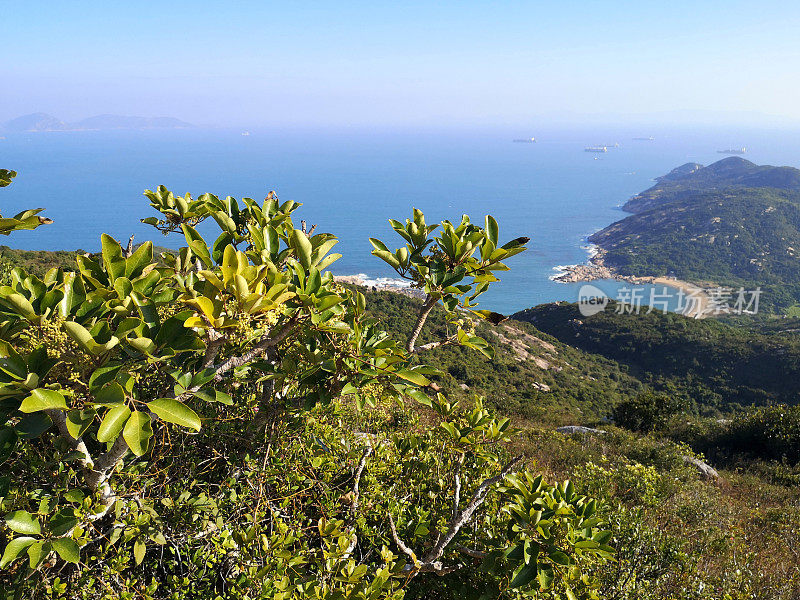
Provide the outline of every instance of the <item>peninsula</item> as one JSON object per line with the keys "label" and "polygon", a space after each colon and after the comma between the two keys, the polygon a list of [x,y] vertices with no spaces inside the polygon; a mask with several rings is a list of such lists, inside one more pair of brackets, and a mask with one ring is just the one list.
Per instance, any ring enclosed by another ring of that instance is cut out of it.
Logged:
{"label": "peninsula", "polygon": [[658,178],[655,185],[631,198],[623,207],[631,216],[612,224],[587,239],[597,247],[587,264],[562,267],[563,272],[553,278],[557,281],[571,282],[610,278],[639,283],[659,283],[667,281],[674,287],[696,284],[706,287],[764,288],[768,308],[780,313],[800,307],[800,264],[796,258],[800,247],[800,169],[759,165],[738,157],[729,157],[707,166],[689,162]]}

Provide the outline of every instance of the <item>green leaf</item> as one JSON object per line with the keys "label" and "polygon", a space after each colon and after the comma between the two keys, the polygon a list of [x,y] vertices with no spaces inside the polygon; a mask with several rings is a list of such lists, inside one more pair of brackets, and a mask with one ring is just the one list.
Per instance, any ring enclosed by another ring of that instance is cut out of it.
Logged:
{"label": "green leaf", "polygon": [[291,243],[297,255],[297,257],[302,266],[307,270],[311,267],[312,246],[311,242],[306,235],[300,230],[294,229],[291,234]]}
{"label": "green leaf", "polygon": [[85,498],[85,494],[82,490],[78,489],[73,489],[63,494],[64,499],[70,502],[81,503]]}
{"label": "green leaf", "polygon": [[24,417],[16,424],[15,429],[21,439],[35,439],[50,428],[53,424],[51,419],[46,413],[33,413]]}
{"label": "green leaf", "polygon": [[408,369],[404,369],[400,368],[402,369],[397,369],[394,373],[399,377],[407,381],[409,381],[419,386],[426,386],[430,384],[430,380],[420,373]]}
{"label": "green leaf", "polygon": [[97,356],[111,349],[119,343],[119,339],[115,336],[111,336],[108,342],[101,344],[95,341],[92,335],[81,325],[73,321],[68,321],[63,324],[66,331],[78,344],[84,350],[90,354]]}
{"label": "green leaf", "polygon": [[49,542],[43,541],[38,541],[30,546],[27,553],[29,557],[29,565],[31,569],[36,569],[50,551],[50,546]]}
{"label": "green leaf", "polygon": [[13,427],[3,426],[0,429],[0,463],[2,463],[9,458],[15,447],[17,442],[18,436]]}
{"label": "green leaf", "polygon": [[570,565],[572,561],[568,555],[561,551],[557,550],[553,550],[549,552],[550,559],[554,562],[560,565],[566,566]]}
{"label": "green leaf", "polygon": [[145,267],[153,262],[153,245],[151,241],[145,241],[130,257],[126,259],[125,276],[132,280],[139,276]]}
{"label": "green leaf", "polygon": [[369,238],[369,241],[375,250],[379,250],[382,251],[387,252],[389,251],[386,245],[381,241],[375,238]]}
{"label": "green leaf", "polygon": [[31,413],[41,411],[48,409],[67,410],[66,400],[62,394],[56,391],[40,388],[35,390],[27,397],[21,403],[19,410],[24,413]]}
{"label": "green leaf", "polygon": [[147,452],[149,440],[153,433],[150,417],[145,413],[138,411],[133,411],[123,430],[123,437],[131,450],[136,456],[142,456]]}
{"label": "green leaf", "polygon": [[549,565],[544,565],[539,569],[538,578],[541,587],[546,590],[551,588],[555,575],[553,568]]}
{"label": "green leaf", "polygon": [[49,521],[48,525],[51,534],[57,536],[65,535],[80,523],[80,520],[74,516],[75,512],[71,509],[65,509],[54,515]]}
{"label": "green leaf", "polygon": [[612,537],[612,531],[601,531],[592,536],[592,540],[596,542],[601,545],[607,544],[607,543]]}
{"label": "green leaf", "polygon": [[523,563],[517,571],[510,584],[510,588],[518,588],[526,586],[532,582],[538,576],[538,564],[535,560],[527,564]]}
{"label": "green leaf", "polygon": [[109,281],[113,284],[114,280],[119,277],[124,276],[126,263],[120,243],[110,236],[106,234],[101,234],[102,257],[106,272],[109,277]]}
{"label": "green leaf", "polygon": [[201,421],[197,414],[190,408],[181,402],[173,399],[165,398],[161,398],[148,403],[147,405],[149,409],[164,421],[199,431],[201,428]]}
{"label": "green leaf", "polygon": [[98,441],[105,443],[110,442],[116,439],[131,415],[131,412],[127,405],[122,404],[107,411],[99,428],[97,436]]}
{"label": "green leaf", "polygon": [[373,250],[372,254],[382,259],[394,269],[400,269],[401,267],[400,263],[396,256],[389,251],[377,250]]}
{"label": "green leaf", "polygon": [[104,386],[95,393],[94,399],[94,403],[101,405],[114,407],[124,402],[125,398],[125,392],[122,386],[117,381],[112,381],[112,382]]}
{"label": "green leaf", "polygon": [[68,431],[72,437],[76,439],[80,438],[93,421],[96,414],[94,409],[89,408],[87,409],[76,409],[70,410],[67,414],[67,419],[66,424]]}
{"label": "green leaf", "polygon": [[489,240],[496,248],[498,240],[498,234],[499,234],[497,221],[490,215],[486,215],[485,220],[485,227],[487,236]]}
{"label": "green leaf", "polygon": [[138,538],[134,544],[134,557],[137,565],[142,563],[144,559],[146,551],[146,547],[145,543]]}
{"label": "green leaf", "polygon": [[41,527],[37,518],[26,511],[22,510],[18,510],[7,514],[5,517],[5,521],[8,527],[17,533],[29,535],[37,535],[41,533]]}
{"label": "green leaf", "polygon": [[19,555],[36,541],[36,539],[32,537],[19,537],[12,540],[6,545],[2,558],[0,558],[0,569],[2,569],[19,557]]}
{"label": "green leaf", "polygon": [[73,563],[78,563],[80,559],[80,549],[77,543],[72,538],[59,538],[51,540],[51,543],[53,548],[63,560]]}
{"label": "green leaf", "polygon": [[90,377],[89,382],[89,387],[92,392],[114,380],[117,374],[121,370],[121,365],[113,365],[99,368],[94,371]]}
{"label": "green leaf", "polygon": [[208,402],[216,402],[228,405],[233,405],[233,400],[230,395],[224,392],[211,389],[213,390],[201,390],[193,392],[193,396]]}

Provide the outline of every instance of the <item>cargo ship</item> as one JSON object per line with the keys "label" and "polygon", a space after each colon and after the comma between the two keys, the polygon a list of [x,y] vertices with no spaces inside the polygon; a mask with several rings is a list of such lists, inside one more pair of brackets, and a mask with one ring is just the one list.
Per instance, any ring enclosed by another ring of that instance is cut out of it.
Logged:
{"label": "cargo ship", "polygon": [[515,143],[535,143],[536,141],[534,137],[530,137],[532,138],[523,138],[513,139],[512,141]]}
{"label": "cargo ship", "polygon": [[608,150],[607,146],[591,146],[585,148],[585,152],[600,152],[604,153],[609,151]]}

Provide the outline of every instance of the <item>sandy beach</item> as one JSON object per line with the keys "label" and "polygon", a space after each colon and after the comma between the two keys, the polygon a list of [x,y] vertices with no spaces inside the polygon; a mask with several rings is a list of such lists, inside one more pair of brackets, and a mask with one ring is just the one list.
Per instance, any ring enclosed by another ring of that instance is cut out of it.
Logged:
{"label": "sandy beach", "polygon": [[565,283],[589,282],[594,280],[609,279],[626,282],[636,285],[652,284],[666,286],[681,291],[685,296],[684,304],[687,309],[681,313],[690,318],[701,319],[707,317],[709,313],[710,298],[708,294],[703,288],[688,282],[665,276],[653,277],[626,276],[618,273],[611,267],[605,264],[604,258],[606,253],[602,248],[594,247],[591,252],[588,262],[582,264],[561,266],[556,268],[561,272],[550,278],[554,281]]}

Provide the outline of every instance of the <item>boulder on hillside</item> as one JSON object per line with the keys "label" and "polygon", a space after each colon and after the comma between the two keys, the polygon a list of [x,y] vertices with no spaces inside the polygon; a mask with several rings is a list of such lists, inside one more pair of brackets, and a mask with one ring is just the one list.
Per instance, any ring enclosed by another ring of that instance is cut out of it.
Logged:
{"label": "boulder on hillside", "polygon": [[701,476],[706,479],[714,480],[720,477],[718,472],[712,467],[703,461],[691,456],[682,455],[682,459],[685,464],[689,464],[695,467]]}
{"label": "boulder on hillside", "polygon": [[563,426],[556,429],[556,431],[565,435],[578,434],[599,434],[601,435],[606,433],[606,431],[588,427],[582,426],[570,425],[572,426]]}

